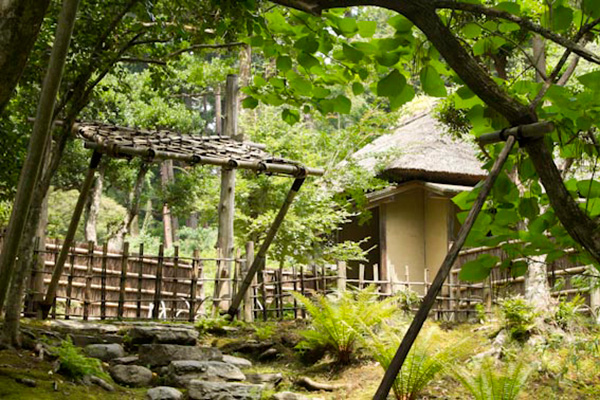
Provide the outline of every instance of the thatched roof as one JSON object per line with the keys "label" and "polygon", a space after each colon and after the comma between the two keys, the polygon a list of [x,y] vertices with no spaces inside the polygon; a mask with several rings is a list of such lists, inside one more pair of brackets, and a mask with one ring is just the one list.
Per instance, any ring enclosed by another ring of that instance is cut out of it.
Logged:
{"label": "thatched roof", "polygon": [[352,155],[358,164],[369,171],[393,182],[402,182],[414,180],[461,185],[473,185],[484,178],[486,173],[481,167],[482,162],[477,159],[475,147],[470,143],[452,138],[441,125],[429,112],[411,119],[393,133],[382,136]]}
{"label": "thatched roof", "polygon": [[232,168],[252,169],[259,172],[274,173],[292,176],[311,175],[323,175],[321,170],[305,167],[296,161],[273,157],[264,151],[264,146],[248,142],[241,142],[225,136],[197,136],[187,135],[165,130],[148,130],[123,127],[99,123],[83,122],[75,125],[74,129],[77,135],[84,140],[87,148],[91,148],[113,157],[141,157],[148,162],[170,159],[177,160],[190,164],[206,164]]}

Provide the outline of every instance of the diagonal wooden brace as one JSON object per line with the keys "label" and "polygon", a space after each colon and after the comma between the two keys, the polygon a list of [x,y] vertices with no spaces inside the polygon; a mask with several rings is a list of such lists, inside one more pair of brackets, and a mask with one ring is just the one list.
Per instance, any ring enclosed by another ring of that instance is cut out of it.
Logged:
{"label": "diagonal wooden brace", "polygon": [[56,262],[50,283],[48,287],[45,299],[40,306],[42,313],[42,318],[46,319],[48,315],[55,298],[60,278],[62,274],[69,250],[73,242],[78,225],[88,196],[94,180],[95,173],[98,167],[102,157],[101,153],[94,151],[91,158],[89,168],[81,189],[62,247]]}
{"label": "diagonal wooden brace", "polygon": [[245,294],[250,287],[253,279],[257,272],[264,267],[266,254],[295,197],[305,180],[305,175],[296,178],[288,194],[268,232],[266,237],[259,250],[242,283],[240,288],[232,302],[227,312],[232,320],[237,314],[237,313]]}

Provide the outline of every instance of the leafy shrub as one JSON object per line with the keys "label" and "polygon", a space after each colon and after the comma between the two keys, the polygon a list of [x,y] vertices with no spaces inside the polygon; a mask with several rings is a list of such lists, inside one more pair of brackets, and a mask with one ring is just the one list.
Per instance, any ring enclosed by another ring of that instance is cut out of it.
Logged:
{"label": "leafy shrub", "polygon": [[[392,389],[397,400],[413,400],[418,398],[428,383],[432,381],[437,374],[445,370],[447,366],[455,357],[454,351],[447,347],[432,351],[428,345],[429,339],[420,340],[414,344],[393,384]],[[393,358],[401,342],[401,338],[396,335],[385,335],[393,339],[386,342],[380,341],[373,333],[372,337],[374,344],[374,357],[380,364],[384,370],[388,369]]]}
{"label": "leafy shrub", "polygon": [[277,328],[274,324],[270,324],[268,323],[261,326],[256,326],[254,327],[256,336],[259,341],[263,341],[273,337],[276,332]]}
{"label": "leafy shrub", "polygon": [[529,337],[533,328],[535,327],[535,319],[537,316],[533,306],[522,297],[520,295],[501,301],[500,305],[505,327],[509,333],[511,338],[520,342],[525,342]]}
{"label": "leafy shrub", "polygon": [[527,381],[531,372],[531,368],[525,367],[523,363],[516,363],[507,365],[503,368],[499,368],[495,363],[494,359],[490,358],[483,360],[477,372],[471,374],[463,370],[455,374],[456,377],[467,390],[471,393],[475,400],[513,400],[517,398]]}
{"label": "leafy shrub", "polygon": [[397,301],[399,308],[408,313],[415,307],[420,304],[421,300],[416,292],[407,288],[399,291],[396,294]]}
{"label": "leafy shrub", "polygon": [[559,303],[554,316],[555,321],[560,328],[566,329],[575,323],[579,317],[579,313],[585,306],[585,299],[578,294],[570,301],[562,299]]}
{"label": "leafy shrub", "polygon": [[396,309],[396,298],[391,298],[381,301],[374,299],[376,287],[372,286],[361,291],[355,292],[346,291],[341,293],[339,297],[332,299],[318,295],[314,301],[297,293],[293,293],[294,297],[304,306],[312,318],[312,325],[310,330],[302,331],[303,340],[296,346],[301,350],[307,351],[321,349],[325,352],[329,352],[335,359],[337,363],[346,364],[350,362],[362,345],[362,339],[368,336],[368,330],[377,329],[383,320],[392,316]]}
{"label": "leafy shrub", "polygon": [[95,375],[107,379],[108,375],[102,370],[100,360],[93,358],[86,357],[83,353],[81,349],[73,345],[70,337],[66,337],[68,339],[61,341],[60,346],[52,348],[58,357],[58,361],[59,367],[58,372],[73,379],[80,379],[87,375]]}

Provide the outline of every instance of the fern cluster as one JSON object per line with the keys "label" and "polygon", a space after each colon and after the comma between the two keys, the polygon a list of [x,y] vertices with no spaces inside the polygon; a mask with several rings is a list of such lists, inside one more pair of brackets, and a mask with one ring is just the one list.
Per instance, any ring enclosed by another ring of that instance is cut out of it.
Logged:
{"label": "fern cluster", "polygon": [[102,369],[100,360],[93,358],[86,357],[81,350],[73,344],[70,337],[66,337],[68,339],[61,341],[60,346],[54,347],[53,350],[58,357],[59,368],[58,372],[73,379],[80,379],[87,375],[92,375],[108,379],[108,376]]}
{"label": "fern cluster", "polygon": [[392,316],[397,309],[394,298],[389,298],[380,302],[376,297],[375,288],[373,286],[358,292],[344,291],[337,298],[331,299],[324,296],[317,296],[312,300],[297,293],[292,295],[304,306],[312,318],[311,329],[300,332],[304,339],[297,347],[302,350],[320,350],[330,353],[339,364],[348,364],[356,355],[363,343],[363,339],[368,336],[368,331],[377,329],[381,322]]}
{"label": "fern cluster", "polygon": [[524,387],[528,379],[531,372],[530,368],[526,367],[521,363],[510,364],[502,368],[497,367],[494,359],[487,359],[482,361],[481,365],[478,371],[473,374],[465,371],[458,372],[454,375],[471,394],[475,400],[515,400]]}
{"label": "fern cluster", "polygon": [[[456,357],[457,353],[451,348],[447,346],[433,351],[428,344],[432,342],[430,335],[418,341],[414,344],[394,382],[392,388],[395,398],[399,400],[412,400],[417,399],[428,384],[434,379],[436,375],[444,371],[447,367]],[[373,354],[375,359],[380,363],[384,370],[387,370],[401,342],[401,337],[390,332],[386,332],[386,336],[390,339],[384,342],[372,334],[372,338],[374,345]]]}

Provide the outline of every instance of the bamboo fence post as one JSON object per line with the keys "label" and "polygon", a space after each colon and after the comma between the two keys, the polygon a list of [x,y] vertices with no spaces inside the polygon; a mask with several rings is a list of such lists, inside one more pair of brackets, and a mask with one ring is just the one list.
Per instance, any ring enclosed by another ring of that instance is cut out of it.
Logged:
{"label": "bamboo fence post", "polygon": [[103,245],[101,265],[101,317],[100,315],[101,320],[106,319],[106,285],[107,263],[108,243],[104,241]]}
{"label": "bamboo fence post", "polygon": [[171,286],[172,290],[172,297],[173,299],[171,303],[171,319],[175,319],[175,316],[177,312],[178,281],[177,276],[178,278],[179,254],[179,246],[174,246],[173,265],[173,274]]}
{"label": "bamboo fence post", "polygon": [[75,267],[75,252],[74,248],[71,248],[70,263],[70,268],[67,277],[66,297],[65,312],[65,318],[66,320],[70,319],[71,305],[72,288],[73,282],[73,275],[75,270],[74,265]]}
{"label": "bamboo fence post", "polygon": [[[254,318],[253,310],[254,306],[253,298],[252,293],[253,289],[252,287],[244,293],[243,308],[243,320],[246,322],[253,322]],[[242,276],[245,277],[249,270],[250,265],[252,265],[254,258],[254,242],[250,241],[246,243],[246,258],[244,266],[242,273]],[[254,277],[253,284],[254,284],[255,279]]]}
{"label": "bamboo fence post", "polygon": [[312,270],[313,278],[312,280],[314,285],[315,293],[318,293],[319,291],[319,283],[317,266],[314,263],[312,266]]}
{"label": "bamboo fence post", "polygon": [[505,145],[483,183],[476,199],[459,231],[457,239],[451,247],[438,271],[430,289],[426,294],[397,351],[390,363],[374,396],[374,400],[382,400],[386,399],[407,356],[423,325],[448,274],[451,270],[466,239],[496,179],[502,170],[503,166],[511,151],[516,141],[515,136],[509,136]]}
{"label": "bamboo fence post", "polygon": [[200,306],[198,307],[198,311],[201,315],[205,315],[205,292],[204,265],[203,261],[198,253],[198,279],[200,283],[198,290],[198,295],[201,300]]}
{"label": "bamboo fence post", "polygon": [[267,304],[267,294],[266,290],[267,278],[266,271],[264,268],[261,272],[262,277],[261,294],[263,305],[263,321],[267,321],[268,317]]}
{"label": "bamboo fence post", "polygon": [[[25,315],[30,316],[34,315],[37,294],[36,291],[36,286],[35,284],[39,278],[40,273],[39,269],[40,263],[40,246],[41,238],[37,235],[34,241],[34,247],[32,261],[31,260],[32,265],[29,284],[30,290],[29,294],[27,298],[26,310]],[[0,252],[2,247],[2,238],[0,234]]]}
{"label": "bamboo fence post", "polygon": [[[297,274],[296,265],[292,266],[292,272],[293,292],[297,294]],[[296,297],[293,297],[293,307],[294,319],[298,319],[298,306],[297,302]]]}
{"label": "bamboo fence post", "polygon": [[216,269],[215,276],[215,281],[213,295],[213,316],[218,315],[218,311],[220,307],[221,302],[220,295],[222,291],[221,289],[222,281],[221,277],[222,271],[222,251],[219,247],[217,249]]}
{"label": "bamboo fence post", "polygon": [[361,290],[364,288],[365,270],[365,265],[363,264],[359,264],[359,280],[358,289]]}
{"label": "bamboo fence post", "polygon": [[337,265],[338,267],[337,289],[340,294],[345,291],[346,287],[346,275],[347,265],[345,261],[338,261]]}
{"label": "bamboo fence post", "polygon": [[93,274],[93,264],[95,245],[94,241],[89,241],[88,244],[87,270],[86,275],[86,282],[85,286],[84,299],[83,320],[87,321],[89,317],[89,310],[91,302],[91,294]]}
{"label": "bamboo fence post", "polygon": [[139,267],[138,273],[137,290],[137,299],[136,318],[141,318],[142,296],[143,283],[144,255],[144,244],[140,242],[139,249],[138,263]]}
{"label": "bamboo fence post", "polygon": [[408,265],[405,265],[405,286],[407,290],[411,290],[410,277],[410,269]]}
{"label": "bamboo fence post", "polygon": [[117,313],[117,317],[120,321],[123,317],[124,311],[125,293],[127,274],[128,266],[129,246],[129,242],[124,242],[123,247],[121,261],[121,270],[119,292],[119,296]]}
{"label": "bamboo fence post", "polygon": [[327,284],[326,267],[324,263],[321,268],[321,278],[323,294],[326,295],[327,293]]}
{"label": "bamboo fence post", "polygon": [[376,293],[380,293],[379,282],[379,266],[378,264],[374,264],[373,267],[373,280],[376,290],[375,294]]}
{"label": "bamboo fence post", "polygon": [[276,292],[278,309],[277,314],[278,314],[278,318],[282,320],[283,318],[283,299],[284,301],[283,294],[283,265],[280,265],[279,269],[276,272],[275,270],[277,279],[276,284],[277,291]]}
{"label": "bamboo fence post", "polygon": [[[302,296],[306,296],[305,289],[304,269],[304,267],[302,266],[300,266],[300,291],[302,295]],[[303,319],[306,318],[306,312],[304,308],[305,307],[301,307],[301,314]]]}
{"label": "bamboo fence post", "polygon": [[198,263],[199,253],[197,249],[194,249],[193,253],[192,264],[191,276],[190,291],[189,311],[188,320],[190,322],[194,322],[195,318],[195,305],[197,293]]}
{"label": "bamboo fence post", "polygon": [[451,271],[448,278],[449,291],[449,299],[448,303],[449,305],[448,309],[450,310],[450,316],[455,320],[457,319],[456,316],[455,290],[454,285],[454,273]]}
{"label": "bamboo fence post", "polygon": [[152,312],[152,319],[158,319],[160,314],[160,309],[162,290],[162,279],[164,256],[164,244],[161,243],[159,246],[158,261],[156,274],[155,281],[154,306]]}

